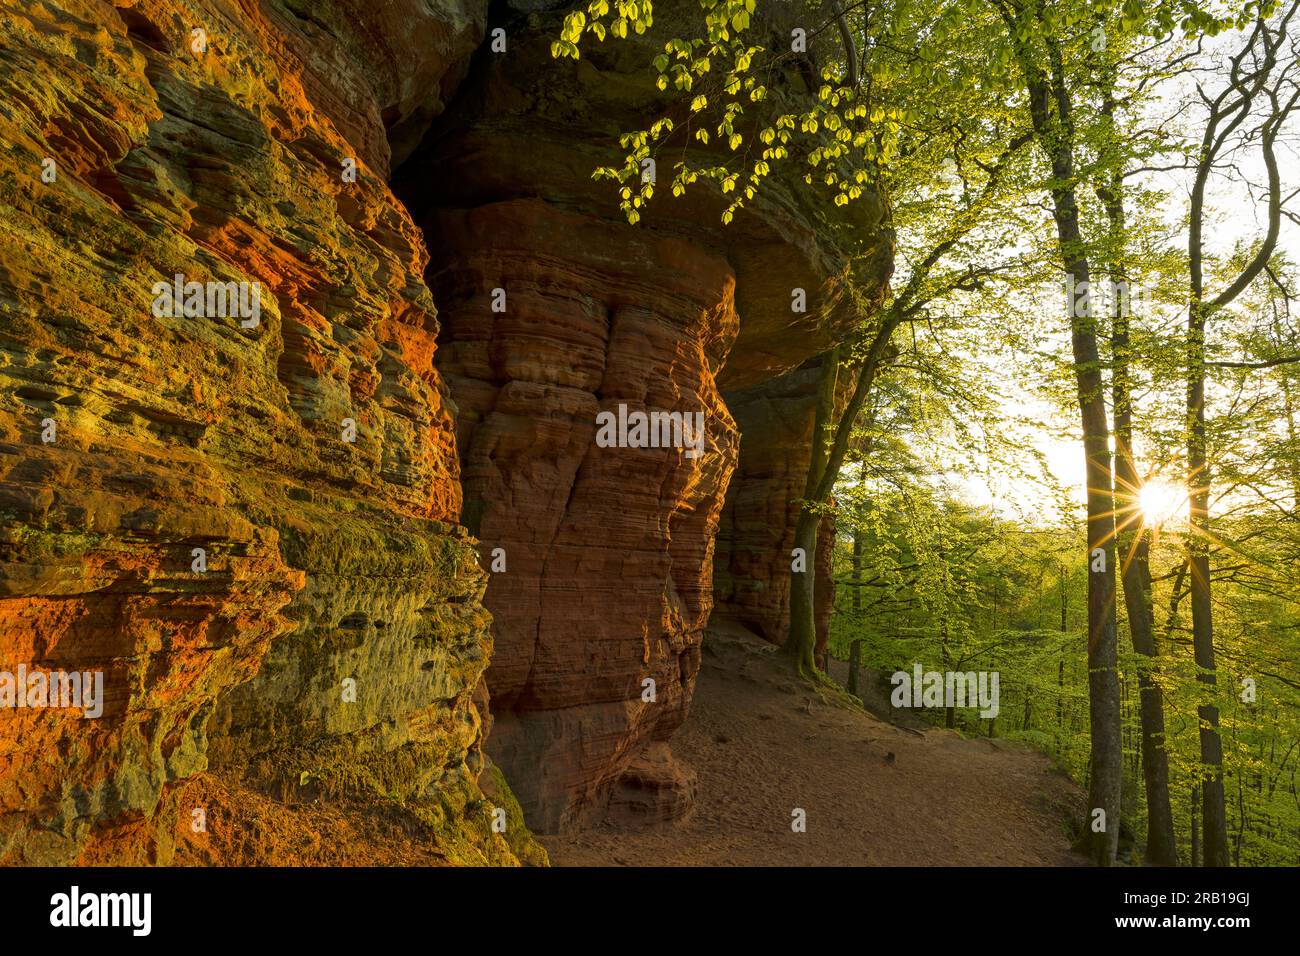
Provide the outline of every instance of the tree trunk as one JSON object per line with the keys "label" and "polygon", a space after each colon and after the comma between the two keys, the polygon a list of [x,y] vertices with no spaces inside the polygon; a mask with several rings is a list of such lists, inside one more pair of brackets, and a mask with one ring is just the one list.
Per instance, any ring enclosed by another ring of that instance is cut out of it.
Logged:
{"label": "tree trunk", "polygon": [[1158,667],[1152,610],[1150,600],[1149,541],[1145,533],[1141,533],[1136,543],[1132,567],[1124,573],[1125,600],[1130,622],[1130,633],[1134,650],[1151,662],[1138,668],[1142,766],[1147,799],[1148,823],[1146,862],[1152,865],[1178,865],[1169,787],[1168,757],[1162,692],[1156,678]]}
{"label": "tree trunk", "polygon": [[[1158,672],[1149,564],[1149,536],[1144,526],[1139,497],[1141,482],[1134,457],[1131,396],[1130,319],[1127,306],[1134,298],[1128,293],[1122,305],[1114,287],[1130,279],[1117,260],[1110,268],[1112,315],[1112,399],[1114,419],[1116,511],[1122,516],[1117,541],[1130,638],[1135,651],[1147,660],[1138,670],[1141,737],[1140,751],[1147,801],[1147,838],[1145,860],[1150,865],[1177,866],[1177,851],[1169,790],[1163,697],[1156,676]],[[1108,189],[1099,190],[1111,229],[1112,250],[1121,250],[1125,224],[1121,176],[1114,174]]]}
{"label": "tree trunk", "polygon": [[[1229,865],[1223,770],[1223,749],[1219,732],[1210,570],[1210,508],[1212,477],[1209,467],[1206,421],[1206,327],[1215,312],[1227,307],[1265,271],[1276,249],[1286,203],[1292,196],[1284,197],[1276,146],[1277,137],[1300,100],[1289,91],[1292,62],[1283,53],[1287,24],[1297,8],[1293,2],[1279,25],[1271,26],[1259,17],[1242,50],[1226,60],[1230,80],[1214,99],[1201,94],[1208,111],[1189,200],[1188,237],[1187,415],[1189,518],[1187,544],[1194,654],[1205,701],[1198,708],[1200,729],[1203,854],[1205,866]],[[1259,148],[1267,178],[1268,231],[1237,275],[1212,297],[1205,290],[1203,230],[1207,188],[1214,168],[1238,146],[1229,138],[1246,117],[1252,115],[1258,106],[1265,107],[1264,122],[1243,141]]]}
{"label": "tree trunk", "polygon": [[1281,386],[1286,420],[1288,448],[1290,450],[1288,466],[1291,487],[1293,511],[1300,512],[1300,444],[1297,440],[1297,429],[1289,379],[1289,375],[1285,374],[1281,377]]}
{"label": "tree trunk", "polygon": [[[1090,712],[1089,803],[1082,844],[1097,865],[1110,866],[1116,861],[1120,823],[1122,763],[1116,629],[1115,523],[1110,436],[1095,323],[1086,295],[1093,277],[1080,222],[1076,183],[1073,105],[1061,49],[1050,28],[1043,31],[1048,73],[1038,60],[1039,50],[1030,46],[1020,25],[1010,18],[1007,23],[1025,76],[1029,108],[1038,143],[1052,170],[1050,195],[1064,277],[1072,281],[1067,306],[1086,469],[1088,576],[1088,655]],[[1098,809],[1105,815],[1100,831],[1095,830]]]}
{"label": "tree trunk", "polygon": [[[1085,254],[1075,194],[1072,156],[1057,148],[1053,156],[1054,177],[1060,185],[1053,189],[1054,209],[1065,274],[1075,280],[1071,302],[1071,337],[1084,446],[1087,488],[1088,612],[1088,642],[1087,646],[1091,744],[1088,822],[1085,831],[1089,855],[1098,866],[1114,865],[1118,847],[1122,770],[1119,687],[1117,673],[1115,545],[1114,497],[1112,492],[1110,438],[1094,320],[1083,302],[1082,291],[1091,281],[1090,264]],[[1104,830],[1093,831],[1096,810],[1104,811]]]}
{"label": "tree trunk", "polygon": [[[805,507],[800,513],[796,523],[794,547],[803,551],[803,570],[792,569],[790,577],[790,617],[789,632],[784,649],[793,658],[797,671],[811,675],[816,669],[814,655],[816,639],[815,614],[815,560],[819,515]],[[792,559],[793,566],[797,559]]]}
{"label": "tree trunk", "polygon": [[859,614],[861,609],[861,569],[862,547],[862,535],[860,529],[854,528],[853,534],[852,569],[851,575],[852,579],[852,609],[855,615]]}
{"label": "tree trunk", "polygon": [[[1188,479],[1190,530],[1187,540],[1194,654],[1198,679],[1206,688],[1207,695],[1212,695],[1217,682],[1213,634],[1209,550],[1210,525],[1208,512],[1210,493],[1206,439],[1204,352],[1205,317],[1201,303],[1193,301],[1189,318],[1189,371],[1188,410],[1190,422],[1188,449]],[[1198,707],[1202,772],[1201,792],[1204,866],[1229,866],[1225,796],[1222,769],[1222,744],[1219,732],[1219,710],[1212,698]]]}
{"label": "tree trunk", "polygon": [[1191,867],[1198,867],[1200,863],[1200,836],[1198,820],[1198,808],[1200,797],[1197,787],[1193,787],[1191,794]]}
{"label": "tree trunk", "polygon": [[1068,597],[1065,568],[1063,563],[1060,567],[1059,589],[1060,593],[1060,629],[1063,634],[1067,630],[1068,616]]}
{"label": "tree trunk", "polygon": [[1062,656],[1058,661],[1058,689],[1056,715],[1056,719],[1059,739],[1059,732],[1063,726],[1064,706],[1064,679],[1065,663]]}
{"label": "tree trunk", "polygon": [[798,565],[792,558],[789,632],[782,651],[792,659],[798,671],[809,676],[816,675],[815,578],[817,531],[821,518],[820,510],[829,499],[848,450],[853,427],[873,388],[876,373],[884,357],[893,333],[902,320],[902,313],[887,307],[858,371],[854,388],[836,425],[835,406],[838,378],[846,346],[836,346],[823,359],[814,424],[813,444],[800,513],[796,523],[795,547],[802,550],[804,561]]}
{"label": "tree trunk", "polygon": [[790,578],[789,630],[783,650],[793,659],[797,671],[810,675],[816,671],[815,656],[816,635],[815,614],[815,593],[817,534],[821,518],[818,507],[825,499],[818,499],[817,493],[828,464],[827,433],[833,420],[835,396],[841,362],[841,348],[837,346],[823,357],[820,372],[808,471],[805,481],[804,497],[796,523]]}

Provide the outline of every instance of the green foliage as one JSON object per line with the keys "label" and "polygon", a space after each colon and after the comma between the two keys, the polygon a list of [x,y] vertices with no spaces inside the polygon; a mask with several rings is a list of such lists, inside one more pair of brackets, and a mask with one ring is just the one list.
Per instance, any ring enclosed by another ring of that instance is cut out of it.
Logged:
{"label": "green foliage", "polygon": [[[1213,11],[1188,0],[1145,4],[1137,0],[1053,3],[1043,7],[1041,18],[1006,16],[1015,5],[966,0],[937,4],[906,0],[851,5],[844,11],[830,0],[798,4],[794,16],[763,16],[754,0],[701,0],[694,32],[668,37],[651,60],[656,88],[667,94],[662,112],[643,128],[622,135],[623,163],[597,168],[593,177],[615,181],[627,221],[637,223],[656,186],[642,177],[644,159],[671,159],[670,191],[677,197],[699,181],[710,182],[732,199],[721,215],[724,223],[757,194],[778,167],[794,165],[792,173],[842,207],[858,199],[873,185],[885,185],[896,196],[908,195],[913,187],[929,188],[978,166],[990,144],[1010,143],[1024,110],[1021,76],[1026,57],[1041,51],[1045,34],[1066,38],[1066,54],[1073,59],[1123,56],[1148,37],[1209,35],[1249,21],[1259,4]],[[591,0],[586,9],[570,11],[552,48],[553,57],[579,59],[583,41],[646,35],[654,25],[652,0]],[[790,74],[814,64],[816,71],[791,82]],[[800,29],[806,50],[784,32]]]}
{"label": "green foliage", "polygon": [[[835,561],[837,594],[830,649],[838,659],[848,659],[850,643],[862,640],[862,664],[886,674],[921,664],[925,670],[991,670],[1000,673],[1000,713],[994,722],[980,719],[974,709],[954,713],[955,726],[966,734],[1018,738],[1046,751],[1080,781],[1086,775],[1089,748],[1086,643],[1086,577],[1080,528],[1034,527],[947,499],[882,486],[841,512]],[[1222,716],[1232,849],[1239,865],[1295,865],[1300,859],[1300,793],[1296,785],[1300,760],[1300,585],[1284,581],[1276,564],[1267,595],[1254,575],[1221,578],[1219,702]],[[1157,619],[1169,741],[1171,782],[1181,862],[1190,864],[1191,794],[1200,773],[1197,706],[1206,696],[1191,660],[1185,592],[1175,615],[1168,615],[1182,550],[1171,536],[1156,551]],[[1129,859],[1138,860],[1145,830],[1137,677],[1144,660],[1129,650],[1121,655],[1125,779],[1124,828],[1132,836]],[[1240,698],[1247,678],[1255,681],[1256,703],[1244,703]],[[852,535],[859,535],[863,559],[854,570]],[[1276,558],[1289,557],[1298,542],[1293,533]],[[942,710],[922,715],[941,726],[947,716]]]}

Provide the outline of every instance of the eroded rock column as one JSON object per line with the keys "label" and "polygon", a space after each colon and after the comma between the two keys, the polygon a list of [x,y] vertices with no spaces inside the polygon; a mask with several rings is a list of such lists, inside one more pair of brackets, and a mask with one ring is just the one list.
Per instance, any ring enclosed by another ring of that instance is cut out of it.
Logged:
{"label": "eroded rock column", "polygon": [[[689,779],[649,745],[667,740],[684,718],[711,603],[712,542],[739,442],[713,377],[735,333],[734,280],[726,262],[680,240],[642,234],[608,221],[568,213],[542,201],[517,200],[431,215],[422,220],[436,265],[429,273],[444,323],[438,364],[458,403],[466,518],[493,570],[488,601],[496,639],[491,671],[492,745],[533,825],[549,830],[580,822],[605,809],[609,783],[641,759],[636,771],[657,794],[649,814],[671,815],[689,802]],[[621,409],[624,416],[658,411],[703,419],[700,447],[599,447],[597,415]]]}
{"label": "eroded rock column", "polygon": [[[812,448],[820,364],[814,359],[787,373],[753,386],[725,393],[742,435],[738,468],[730,483],[716,546],[714,586],[715,616],[730,618],[764,639],[779,644],[786,639],[789,623],[790,571],[795,527],[805,489]],[[819,526],[816,562],[815,609],[818,653],[825,649],[833,603],[832,560],[834,540],[834,519],[828,515]]]}
{"label": "eroded rock column", "polygon": [[[672,758],[669,738],[687,712],[713,595],[713,550],[724,496],[740,450],[736,426],[720,391],[762,383],[828,348],[863,318],[843,294],[845,278],[863,263],[848,263],[827,235],[832,208],[777,178],[725,228],[720,222],[724,199],[702,186],[676,201],[665,184],[634,227],[623,221],[614,189],[591,181],[595,167],[619,162],[618,137],[660,108],[649,65],[666,33],[586,49],[580,64],[552,59],[549,47],[562,18],[521,2],[501,6],[504,51],[480,50],[457,97],[396,175],[396,187],[424,230],[431,258],[428,276],[442,320],[437,361],[456,404],[467,526],[479,537],[484,567],[492,567],[485,603],[493,615],[495,651],[486,679],[494,722],[486,748],[505,770],[531,825],[546,832],[582,825],[611,812],[623,819],[666,820],[687,811],[692,787],[690,773]],[[596,443],[596,415],[623,406],[634,411],[704,413],[706,443],[698,458],[680,449],[601,448]],[[880,241],[866,260],[862,303],[879,294],[888,270],[889,244],[880,234],[881,207],[868,201],[853,210],[862,236]],[[656,23],[699,11],[685,0],[656,5]],[[805,95],[801,71],[775,80],[784,94]],[[645,679],[654,679],[654,699],[644,694]]]}

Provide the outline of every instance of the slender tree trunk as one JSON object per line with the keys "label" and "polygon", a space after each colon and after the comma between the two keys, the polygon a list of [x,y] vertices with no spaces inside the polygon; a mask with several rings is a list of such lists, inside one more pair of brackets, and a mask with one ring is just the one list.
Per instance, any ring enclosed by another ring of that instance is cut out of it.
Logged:
{"label": "slender tree trunk", "polygon": [[1058,660],[1058,689],[1056,715],[1057,728],[1059,732],[1063,725],[1064,707],[1064,681],[1065,665],[1063,657]]}
{"label": "slender tree trunk", "polygon": [[855,527],[853,532],[852,571],[852,608],[856,616],[861,611],[861,582],[862,536],[861,531]]}
{"label": "slender tree trunk", "polygon": [[804,507],[797,518],[794,540],[794,548],[803,555],[792,557],[792,569],[790,577],[790,628],[785,647],[786,652],[793,658],[796,667],[801,673],[812,674],[816,669],[814,655],[816,639],[815,614],[815,556],[820,515]]}
{"label": "slender tree trunk", "polygon": [[[1229,80],[1214,98],[1201,94],[1207,112],[1189,203],[1188,255],[1187,412],[1189,523],[1187,542],[1194,654],[1205,701],[1198,708],[1200,737],[1203,852],[1205,866],[1229,865],[1222,748],[1217,701],[1210,565],[1211,523],[1209,513],[1212,486],[1206,428],[1206,328],[1214,313],[1228,306],[1264,272],[1277,246],[1286,202],[1292,197],[1284,196],[1275,142],[1292,112],[1300,107],[1300,99],[1292,88],[1293,54],[1286,49],[1288,27],[1300,4],[1289,0],[1280,19],[1270,23],[1258,15],[1242,49],[1225,61]],[[1234,131],[1262,105],[1266,118],[1244,142],[1258,146],[1267,178],[1267,232],[1237,275],[1214,296],[1206,295],[1203,235],[1207,186],[1214,168],[1238,146],[1231,138]]]}
{"label": "slender tree trunk", "polygon": [[1068,595],[1065,568],[1063,563],[1060,567],[1059,589],[1060,593],[1060,629],[1063,634],[1067,630],[1068,612]]}
{"label": "slender tree trunk", "polygon": [[[1134,650],[1151,663],[1139,666],[1138,677],[1140,701],[1141,743],[1142,766],[1148,806],[1148,824],[1146,860],[1151,865],[1177,865],[1177,854],[1169,788],[1168,754],[1162,691],[1157,680],[1159,665],[1150,595],[1149,538],[1145,532],[1140,532],[1135,543],[1132,570],[1125,573],[1125,597],[1130,623],[1130,632]],[[1136,600],[1129,598],[1130,589],[1134,590]]]}
{"label": "slender tree trunk", "polygon": [[812,443],[803,501],[796,523],[790,577],[790,615],[789,632],[783,649],[793,658],[797,670],[810,675],[816,671],[815,658],[816,633],[815,616],[815,593],[817,534],[821,519],[817,492],[828,463],[828,431],[833,421],[835,398],[841,362],[841,348],[837,347],[825,354],[821,365],[814,419]]}
{"label": "slender tree trunk", "polygon": [[1191,867],[1198,867],[1200,863],[1200,833],[1198,819],[1198,810],[1200,799],[1198,788],[1194,786],[1191,792]]}
{"label": "slender tree trunk", "polygon": [[848,451],[853,428],[872,391],[876,375],[894,332],[902,320],[902,313],[891,306],[881,315],[881,322],[856,373],[856,383],[836,424],[835,415],[837,386],[846,346],[836,346],[823,359],[814,424],[813,445],[805,486],[805,492],[795,531],[795,547],[803,553],[792,557],[790,588],[790,624],[783,650],[793,661],[798,672],[813,676],[816,672],[815,579],[817,531],[821,518],[821,509],[829,499]]}
{"label": "slender tree trunk", "polygon": [[[1130,304],[1135,300],[1129,289],[1122,301],[1116,290],[1122,285],[1127,291],[1129,276],[1119,263],[1125,228],[1122,176],[1116,171],[1108,187],[1099,191],[1111,227],[1112,263],[1110,269],[1112,317],[1112,401],[1114,418],[1116,510],[1121,517],[1117,540],[1126,609],[1132,646],[1146,661],[1138,668],[1141,738],[1140,750],[1147,801],[1146,863],[1153,865],[1177,866],[1177,852],[1170,796],[1163,698],[1157,678],[1158,668],[1149,564],[1149,537],[1144,525],[1139,499],[1141,484],[1134,457],[1131,395]],[[1108,96],[1107,105],[1113,112],[1113,104]]]}
{"label": "slender tree trunk", "polygon": [[[1075,291],[1071,334],[1086,465],[1088,534],[1088,646],[1091,757],[1090,762],[1089,812],[1086,833],[1091,858],[1099,865],[1113,865],[1118,850],[1122,769],[1116,627],[1115,529],[1108,419],[1105,405],[1097,339],[1092,316],[1076,314],[1088,311]],[[1076,288],[1091,281],[1090,265],[1085,255],[1074,189],[1067,185],[1054,189],[1057,229],[1067,275],[1073,277]],[[1073,159],[1058,153],[1053,162],[1056,181],[1068,184],[1073,180]]]}
{"label": "slender tree trunk", "polygon": [[1288,446],[1290,450],[1288,469],[1291,485],[1293,511],[1300,513],[1300,443],[1297,439],[1297,431],[1294,408],[1288,374],[1284,374],[1281,379],[1281,384],[1287,428]]}
{"label": "slender tree trunk", "polygon": [[1204,866],[1229,866],[1225,794],[1222,770],[1223,755],[1219,727],[1219,710],[1212,697],[1217,682],[1213,634],[1209,549],[1210,522],[1208,509],[1211,489],[1206,439],[1205,394],[1205,317],[1203,305],[1194,293],[1189,314],[1188,354],[1188,477],[1190,529],[1187,540],[1194,654],[1198,679],[1205,687],[1208,700],[1198,707],[1200,746],[1203,779],[1201,784]]}
{"label": "slender tree trunk", "polygon": [[1095,323],[1087,296],[1093,275],[1081,226],[1077,197],[1074,146],[1073,106],[1061,52],[1049,29],[1044,32],[1049,71],[1045,73],[1014,20],[1009,23],[1026,78],[1030,112],[1040,146],[1052,169],[1051,200],[1064,276],[1071,282],[1067,305],[1086,468],[1088,576],[1088,657],[1091,743],[1088,810],[1082,843],[1097,866],[1113,865],[1117,855],[1121,805],[1122,764],[1116,630],[1115,528],[1110,433]]}
{"label": "slender tree trunk", "polygon": [[1237,831],[1233,849],[1233,866],[1240,866],[1240,855],[1246,823],[1245,798],[1243,784],[1239,775],[1238,777],[1238,800],[1239,818]]}

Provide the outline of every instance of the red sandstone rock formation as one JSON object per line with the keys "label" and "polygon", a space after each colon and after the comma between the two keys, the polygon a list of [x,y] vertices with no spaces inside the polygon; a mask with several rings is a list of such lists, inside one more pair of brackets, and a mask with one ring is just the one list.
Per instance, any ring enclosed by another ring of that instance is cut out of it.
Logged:
{"label": "red sandstone rock formation", "polygon": [[[493,574],[491,588],[496,646],[492,667],[493,748],[536,826],[553,827],[578,818],[612,775],[651,742],[665,741],[682,721],[698,661],[700,639],[711,608],[711,549],[725,486],[736,459],[738,438],[712,377],[736,329],[732,275],[725,263],[682,241],[632,232],[606,220],[569,215],[542,201],[515,200],[437,215],[425,222],[439,269],[431,277],[446,326],[438,362],[457,399],[467,514],[489,565],[494,549],[504,549],[505,569]],[[704,452],[693,458],[683,448],[605,449],[594,444],[598,411],[628,409],[705,414]],[[505,289],[506,312],[491,312],[491,289]],[[642,700],[646,679],[654,680],[654,701]]]}
{"label": "red sandstone rock formation", "polygon": [[[713,545],[726,490],[739,456],[738,434],[719,389],[760,383],[826,348],[859,318],[838,299],[838,281],[846,265],[819,235],[817,211],[801,206],[780,185],[723,229],[717,199],[701,190],[651,205],[638,228],[623,223],[612,192],[591,182],[591,170],[616,158],[617,133],[641,120],[652,82],[624,74],[632,57],[607,48],[589,50],[580,66],[551,60],[547,42],[556,24],[543,17],[510,36],[509,55],[480,57],[449,112],[398,174],[398,190],[415,210],[431,250],[428,278],[440,310],[439,364],[457,404],[466,523],[480,541],[485,565],[502,549],[506,570],[492,574],[485,601],[494,617],[495,652],[487,677],[494,723],[487,747],[512,782],[531,825],[547,832],[584,824],[607,811],[659,821],[689,807],[690,774],[673,763],[666,741],[685,716],[698,667],[699,647],[713,604]],[[707,451],[695,460],[678,449],[601,448],[594,442],[596,414],[622,404],[637,410],[702,411],[707,417]],[[788,545],[748,570],[764,582],[788,564]],[[883,241],[866,269],[882,284],[890,250]],[[812,305],[808,314],[791,313],[791,289],[806,288]],[[864,235],[877,234],[880,209],[858,208]],[[810,429],[790,433],[792,459],[807,455]],[[777,508],[772,536],[779,543],[793,512]],[[654,680],[655,700],[642,697],[645,679]],[[504,308],[494,312],[494,290],[504,290]]]}
{"label": "red sandstone rock formation", "polygon": [[[189,825],[195,806],[178,796],[212,761],[230,786],[277,787],[282,799],[403,797],[416,824],[448,860],[514,859],[478,812],[480,717],[471,697],[491,651],[474,548],[457,524],[461,504],[451,420],[433,360],[437,328],[420,233],[387,188],[390,130],[401,151],[440,107],[482,31],[482,13],[412,2],[311,4],[73,0],[0,9],[4,67],[0,74],[0,163],[0,668],[104,670],[108,707],[98,721],[55,710],[0,710],[0,860],[26,862],[220,860],[215,841],[244,842],[231,806],[209,808],[209,839]],[[260,282],[261,322],[249,328],[232,318],[154,316],[152,286],[179,273],[194,281]],[[207,572],[193,570],[193,548],[206,550]],[[344,418],[356,422],[356,443],[342,441]],[[344,679],[354,681],[355,702],[342,699]]]}
{"label": "red sandstone rock formation", "polygon": [[[482,759],[489,690],[496,723],[489,742],[534,824],[550,830],[604,813],[664,821],[688,808],[694,782],[666,743],[685,716],[714,595],[713,548],[720,520],[729,525],[727,573],[777,583],[789,553],[744,536],[744,515],[722,519],[724,496],[737,465],[776,524],[789,520],[785,472],[760,465],[787,440],[792,463],[807,452],[803,433],[758,425],[745,448],[722,392],[755,387],[823,350],[858,319],[837,297],[846,264],[824,234],[825,220],[779,180],[726,230],[708,193],[652,207],[639,229],[622,223],[611,193],[588,178],[645,108],[626,48],[605,47],[576,66],[550,60],[551,15],[510,21],[510,55],[479,55],[473,76],[457,89],[485,26],[483,0],[309,3],[298,0],[70,0],[0,11],[5,69],[0,75],[0,233],[0,668],[103,669],[108,706],[98,722],[55,711],[0,712],[0,862],[337,862],[357,858],[328,844],[370,829],[365,814],[395,797],[423,862],[538,861],[504,779]],[[597,447],[595,414],[618,408],[706,414],[703,452]],[[180,272],[187,280],[260,283],[260,323],[151,313],[152,286]],[[402,161],[403,193],[419,208],[423,237],[385,182]],[[503,549],[506,569],[486,578],[464,525],[479,538],[484,567]],[[512,812],[506,841],[486,828],[493,804]],[[879,207],[855,207],[863,234],[878,235]],[[890,250],[882,239],[867,270],[883,283]],[[424,128],[450,102],[448,117],[415,155]],[[811,311],[792,316],[790,290],[806,288]],[[396,843],[359,858],[410,861]],[[493,290],[505,290],[505,312],[492,312]],[[729,611],[750,599],[727,592]]]}
{"label": "red sandstone rock formation", "polygon": [[[716,543],[714,584],[715,616],[734,620],[761,637],[778,645],[786,639],[789,621],[789,571],[795,528],[811,455],[819,366],[815,359],[785,374],[755,386],[724,393],[741,435],[740,463],[729,486]],[[817,579],[815,595],[818,654],[825,650],[833,604],[832,559],[835,521],[828,515],[820,526],[815,571]]]}

